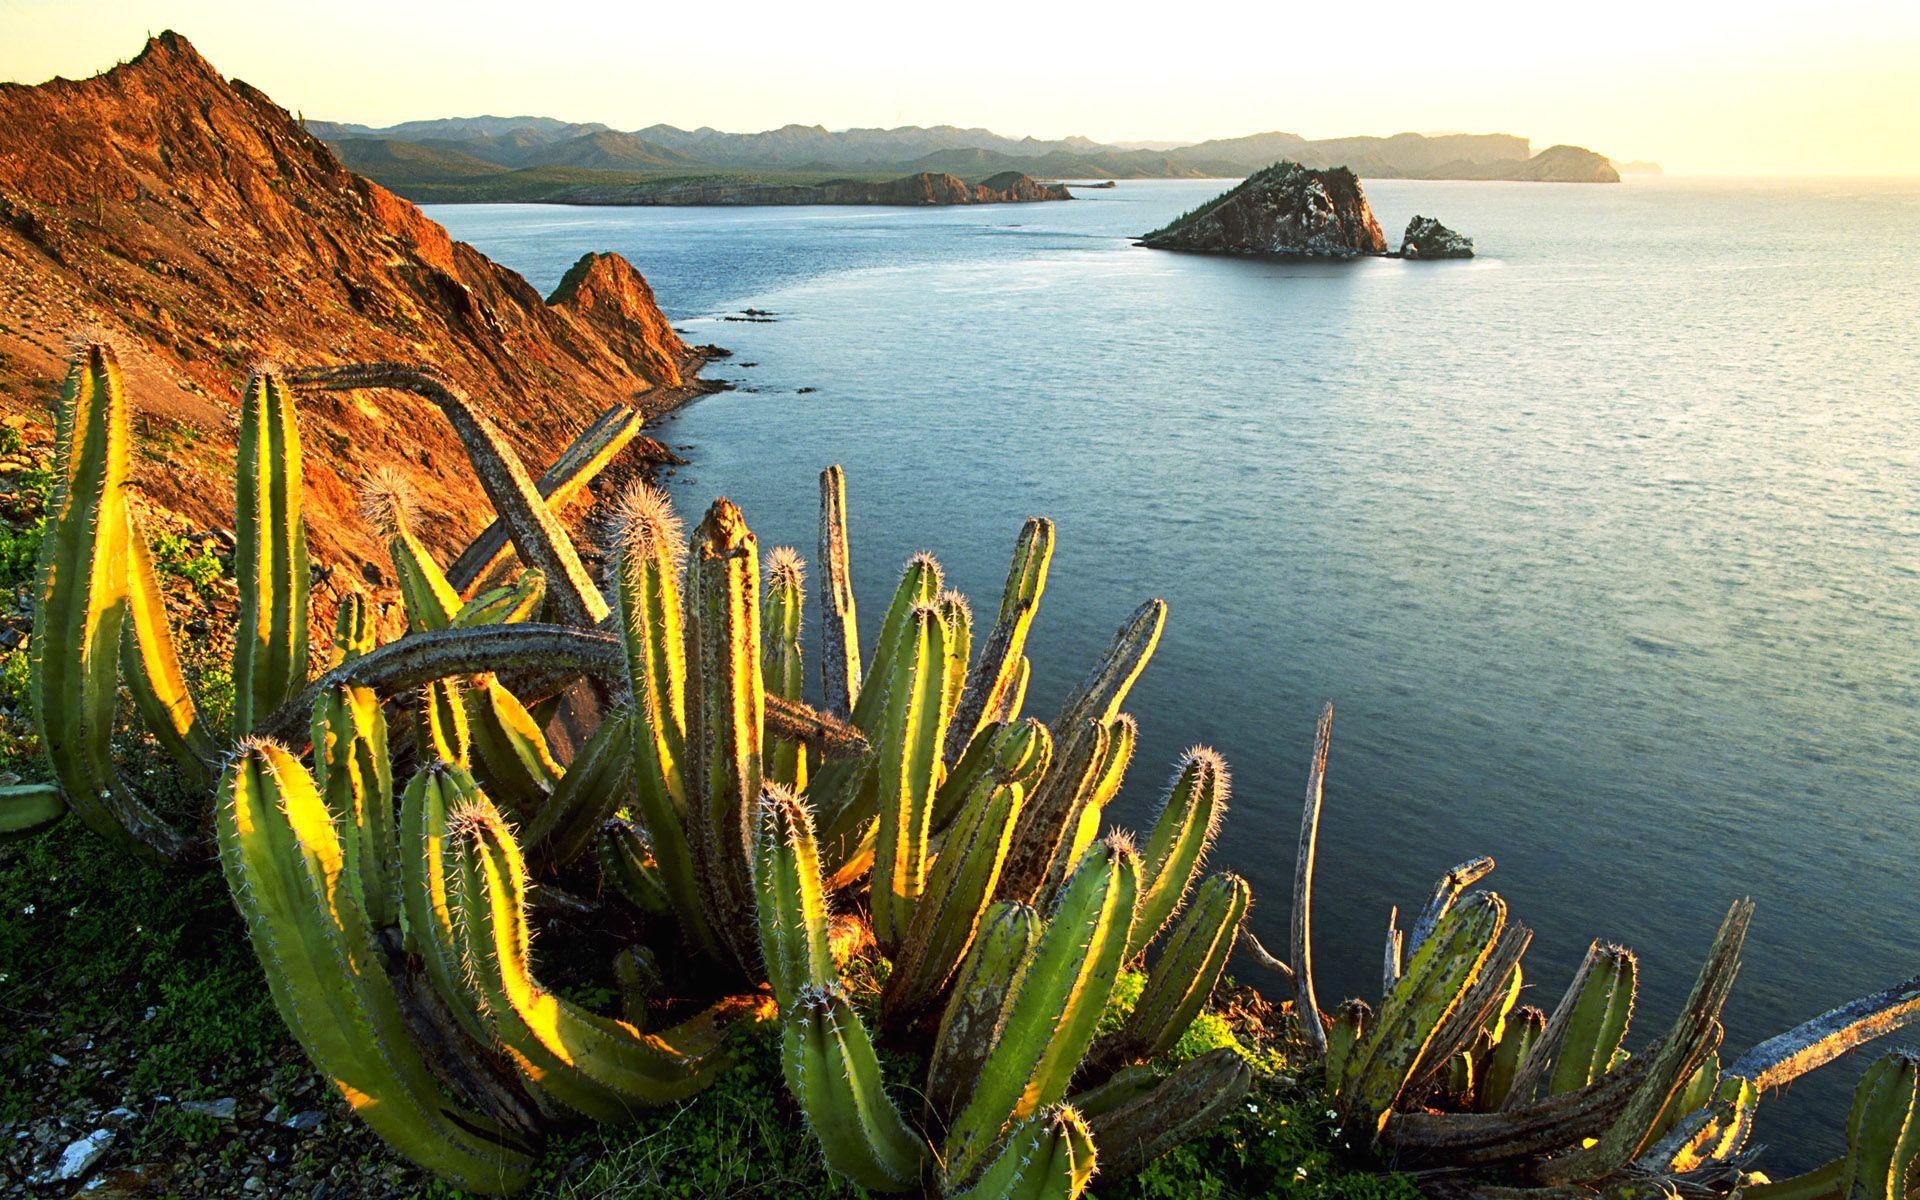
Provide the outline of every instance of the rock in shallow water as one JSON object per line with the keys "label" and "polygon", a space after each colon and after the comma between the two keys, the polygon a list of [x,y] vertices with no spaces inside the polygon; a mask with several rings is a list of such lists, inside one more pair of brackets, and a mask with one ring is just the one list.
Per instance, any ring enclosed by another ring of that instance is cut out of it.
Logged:
{"label": "rock in shallow water", "polygon": [[1474,256],[1473,240],[1458,233],[1440,223],[1437,219],[1416,215],[1409,223],[1404,234],[1400,254],[1406,259],[1470,258]]}
{"label": "rock in shallow water", "polygon": [[1261,170],[1230,191],[1140,240],[1142,245],[1153,248],[1305,258],[1346,258],[1387,253],[1387,243],[1355,174],[1345,167],[1313,171],[1297,163],[1283,161]]}

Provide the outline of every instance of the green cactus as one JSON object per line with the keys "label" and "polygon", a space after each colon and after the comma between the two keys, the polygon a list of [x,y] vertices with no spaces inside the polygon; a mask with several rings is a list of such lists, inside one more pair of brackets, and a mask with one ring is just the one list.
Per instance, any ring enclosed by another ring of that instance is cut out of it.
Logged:
{"label": "green cactus", "polygon": [[342,596],[336,609],[334,634],[330,644],[327,666],[329,671],[362,657],[374,649],[378,642],[373,615],[363,594],[354,590]]}
{"label": "green cactus", "polygon": [[371,689],[344,683],[323,692],[314,707],[310,730],[315,781],[339,829],[348,872],[376,928],[391,926],[398,922],[399,845],[395,825],[394,797],[386,718],[378,697]]}
{"label": "green cactus", "polygon": [[212,735],[202,721],[181,667],[148,546],[132,507],[125,508],[128,531],[126,543],[128,576],[127,619],[122,638],[122,673],[144,723],[196,786],[208,786],[215,780],[210,765],[218,753]]}
{"label": "green cactus", "polygon": [[470,628],[493,624],[505,624],[529,620],[539,613],[546,596],[545,575],[537,569],[526,569],[511,583],[489,589],[465,601],[450,622],[451,627]]}
{"label": "green cactus", "polygon": [[1046,727],[1032,717],[1017,721],[989,723],[969,744],[959,760],[945,774],[936,792],[930,821],[936,834],[946,831],[961,811],[983,799],[1004,777],[1021,779],[1029,794],[1046,773],[1052,754],[1052,737]]}
{"label": "green cactus", "polygon": [[1204,1006],[1223,972],[1252,897],[1247,882],[1230,873],[1210,876],[1196,891],[1193,903],[1174,926],[1125,1025],[1107,1043],[1095,1049],[1094,1060],[1111,1064],[1155,1057],[1169,1052]]}
{"label": "green cactus", "polygon": [[235,643],[233,728],[238,737],[299,692],[306,682],[308,666],[308,595],[310,575],[302,508],[301,453],[291,391],[279,377],[265,372],[248,381],[242,404],[236,472],[236,541],[234,561],[239,593],[239,627]]}
{"label": "green cactus", "polygon": [[822,676],[828,711],[841,719],[849,718],[862,684],[862,663],[855,596],[852,590],[844,474],[837,464],[821,472],[819,556],[825,583],[821,597],[822,623]]}
{"label": "green cactus", "polygon": [[1377,1133],[1412,1079],[1428,1066],[1429,1047],[1443,1022],[1459,1005],[1491,956],[1506,922],[1506,906],[1495,893],[1475,893],[1442,918],[1414,956],[1393,991],[1385,999],[1372,1029],[1356,1044],[1336,1088],[1343,1119]]}
{"label": "green cactus", "polygon": [[1111,724],[1091,724],[1078,736],[1061,736],[1058,729],[1047,772],[1030,795],[1015,826],[996,895],[1001,899],[1044,905],[1047,879],[1056,855],[1077,830],[1077,812],[1099,783],[1112,743]]}
{"label": "green cactus", "polygon": [[1482,1111],[1497,1111],[1504,1106],[1512,1092],[1515,1077],[1520,1064],[1538,1043],[1546,1025],[1546,1014],[1538,1007],[1524,1006],[1513,1011],[1507,1018],[1501,1035],[1494,1043],[1480,1072],[1480,1083],[1476,1093]]}
{"label": "green cactus", "polygon": [[1032,908],[1022,903],[998,902],[990,906],[981,921],[976,939],[964,960],[938,1028],[927,1073],[927,1090],[930,1101],[941,1110],[953,1111],[963,1103],[978,1078],[1026,974],[1042,932],[1042,922]]}
{"label": "green cactus", "polygon": [[997,726],[1003,735],[988,738],[986,750],[1000,752],[986,764],[952,828],[945,833],[919,901],[893,958],[892,970],[882,996],[882,1009],[890,1026],[902,1026],[932,1006],[957,973],[993,897],[1015,823],[1029,787],[1044,768],[1046,730],[1035,723],[1029,728]]}
{"label": "green cactus", "polygon": [[415,745],[422,759],[466,765],[470,762],[471,732],[468,712],[460,685],[452,679],[432,679],[422,688],[415,712]]}
{"label": "green cactus", "polygon": [[1848,1150],[1840,1191],[1845,1200],[1903,1200],[1920,1187],[1920,1057],[1910,1052],[1895,1052],[1874,1062],[1857,1086],[1848,1122]]}
{"label": "green cactus", "polygon": [[479,1010],[477,995],[471,990],[448,890],[446,850],[452,814],[478,801],[479,792],[470,774],[457,765],[436,760],[417,772],[403,791],[399,807],[399,843],[406,848],[398,863],[398,898],[405,944],[420,961],[428,978],[450,1012],[468,1034],[483,1045],[492,1039]]}
{"label": "green cactus", "polygon": [[1017,1125],[1008,1135],[1004,1149],[982,1174],[977,1183],[955,1196],[953,1200],[1071,1200],[1084,1194],[1097,1168],[1095,1141],[1086,1120],[1072,1107],[1061,1103]]}
{"label": "green cactus", "polygon": [[491,1033],[542,1094],[573,1110],[603,1122],[625,1121],[644,1109],[687,1097],[710,1083],[724,1062],[717,1033],[700,1019],[658,1034],[642,1033],[626,1023],[592,1014],[546,990],[532,973],[525,903],[526,873],[519,850],[498,811],[477,792],[448,817],[444,859],[449,914],[460,947],[467,984],[477,996]]}
{"label": "green cactus", "polygon": [[365,910],[345,878],[340,843],[325,805],[299,761],[271,742],[247,741],[222,778],[216,821],[222,866],[281,1016],[314,1065],[337,1087],[357,1114],[397,1151],[462,1188],[496,1195],[516,1191],[527,1183],[534,1149],[496,1121],[452,1102],[441,1090],[407,1034],[396,997],[379,961]]}
{"label": "green cactus", "polygon": [[128,609],[130,524],[127,514],[130,410],[114,354],[97,343],[84,348],[67,375],[58,412],[58,439],[63,469],[57,472],[41,548],[30,650],[33,711],[48,764],[65,801],[90,829],[160,861],[180,861],[190,853],[186,838],[119,781],[114,768],[111,746],[123,633]]}
{"label": "green cactus", "polygon": [[1332,1014],[1325,1065],[1326,1077],[1330,1087],[1336,1086],[1344,1077],[1352,1057],[1353,1050],[1365,1036],[1374,1016],[1372,1008],[1363,1000],[1352,998],[1343,1002]]}
{"label": "green cactus", "polygon": [[671,896],[656,859],[652,843],[646,831],[632,821],[614,818],[603,823],[600,839],[596,842],[602,879],[637,908],[658,916],[672,916],[675,912]]}
{"label": "green cactus", "polygon": [[926,1145],[906,1123],[885,1091],[879,1064],[867,1031],[838,983],[826,986],[806,985],[799,988],[791,1005],[783,1006],[783,1070],[787,1082],[821,1146],[828,1166],[870,1191],[897,1194],[918,1186]]}
{"label": "green cactus", "polygon": [[938,776],[944,729],[942,711],[947,680],[948,640],[955,635],[942,609],[934,606],[917,606],[910,612],[891,658],[868,680],[872,691],[884,688],[889,697],[874,735],[877,753],[877,821],[871,899],[875,934],[884,953],[897,951],[924,885],[933,796]]}
{"label": "green cactus", "polygon": [[41,783],[0,786],[0,841],[9,841],[37,834],[63,820],[69,810],[56,785]]}
{"label": "green cactus", "polygon": [[811,814],[804,803],[778,784],[768,784],[761,797],[754,841],[754,882],[762,959],[776,1001],[784,1011],[795,1005],[803,987],[823,988],[837,981],[828,938],[828,908]]}
{"label": "green cactus", "polygon": [[1103,1147],[1101,1169],[1118,1178],[1133,1174],[1165,1152],[1207,1130],[1241,1106],[1253,1082],[1253,1071],[1244,1058],[1231,1048],[1220,1048],[1199,1056],[1178,1067],[1147,1094],[1089,1119],[1095,1143]]}
{"label": "green cactus", "polygon": [[983,644],[980,657],[967,679],[964,691],[949,727],[944,759],[954,763],[987,724],[1015,721],[1024,691],[1024,647],[1043,592],[1055,541],[1054,523],[1044,518],[1029,518],[1020,532],[994,625]]}
{"label": "green cactus", "polygon": [[1108,735],[1099,770],[1088,788],[1073,795],[1068,835],[1055,849],[1040,895],[1045,899],[1056,895],[1067,874],[1091,846],[1098,836],[1106,807],[1119,792],[1138,743],[1139,727],[1134,718],[1122,712],[1106,724]]}
{"label": "green cactus", "polygon": [[548,804],[565,771],[553,757],[539,722],[492,673],[479,676],[463,691],[474,765],[490,796],[496,798],[517,820],[530,820]]}
{"label": "green cactus", "polygon": [[634,719],[631,710],[623,708],[610,712],[580,748],[555,785],[552,794],[523,827],[524,841],[532,858],[543,867],[563,866],[587,851],[602,824],[632,791]]}
{"label": "green cactus", "polygon": [[1637,961],[1631,951],[1619,946],[1606,946],[1590,959],[1577,983],[1578,993],[1570,1018],[1554,1052],[1554,1067],[1547,1086],[1549,1094],[1559,1095],[1585,1086],[1607,1071],[1627,1032],[1636,992]]}
{"label": "green cactus", "polygon": [[1011,997],[1001,1027],[965,1105],[950,1128],[946,1144],[946,1173],[955,1182],[969,1181],[987,1161],[1008,1122],[1026,1117],[1061,1099],[1091,1039],[1118,972],[1138,893],[1138,856],[1125,838],[1111,837],[1093,849],[1069,881]]}
{"label": "green cactus", "polygon": [[1157,936],[1177,912],[1219,828],[1230,797],[1230,776],[1223,758],[1209,747],[1195,745],[1183,754],[1174,779],[1142,853],[1143,890],[1139,909],[1128,944],[1127,960],[1135,959]]}
{"label": "green cactus", "polygon": [[[767,694],[795,701],[803,699],[804,671],[801,643],[804,596],[804,562],[792,548],[781,546],[768,553],[763,618],[763,670]],[[808,766],[805,746],[792,738],[773,738],[767,750],[766,777],[793,791],[805,791],[808,778]]]}

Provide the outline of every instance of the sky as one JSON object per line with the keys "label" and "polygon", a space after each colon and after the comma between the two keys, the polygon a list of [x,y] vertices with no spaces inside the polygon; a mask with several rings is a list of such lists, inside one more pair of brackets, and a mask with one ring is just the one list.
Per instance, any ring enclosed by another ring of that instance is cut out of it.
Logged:
{"label": "sky", "polygon": [[92,74],[136,53],[147,34],[171,27],[187,36],[224,74],[246,80],[306,117],[380,125],[432,116],[541,114],[632,129],[659,122],[748,132],[794,122],[840,127],[946,123],[1049,138],[1078,134],[1104,141],[1186,141],[1280,129],[1315,137],[1453,131],[1517,133],[1541,148],[1562,141],[1688,173],[1920,175],[1920,0],[1620,0],[1589,5],[1536,0],[1384,0],[1337,9],[1282,0],[1087,4],[980,0],[965,5],[728,0],[727,4],[593,3],[217,0],[0,0],[0,79],[27,82]]}

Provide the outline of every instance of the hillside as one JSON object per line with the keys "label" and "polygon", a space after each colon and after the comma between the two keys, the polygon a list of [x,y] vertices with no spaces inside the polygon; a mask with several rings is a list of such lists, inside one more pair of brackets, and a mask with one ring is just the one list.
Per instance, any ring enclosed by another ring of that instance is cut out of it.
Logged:
{"label": "hillside", "polygon": [[[136,478],[148,497],[202,531],[229,526],[237,392],[251,366],[267,360],[291,367],[387,358],[432,364],[466,389],[539,470],[608,403],[621,397],[651,412],[676,402],[697,359],[661,316],[643,279],[617,256],[595,261],[586,285],[549,304],[521,277],[454,240],[410,203],[347,170],[323,144],[257,89],[225,79],[179,35],[162,33],[133,60],[91,79],[0,87],[0,411],[44,423],[75,336],[105,336],[119,345],[142,431]],[[483,501],[457,442],[438,411],[409,395],[369,393],[302,397],[309,513],[318,558],[376,578],[386,558],[356,515],[356,484],[376,466],[396,466],[436,500],[426,534],[443,550],[463,543],[482,523]],[[356,146],[357,158],[423,171],[423,156],[398,147]],[[430,158],[434,170],[475,169],[443,153]]]}

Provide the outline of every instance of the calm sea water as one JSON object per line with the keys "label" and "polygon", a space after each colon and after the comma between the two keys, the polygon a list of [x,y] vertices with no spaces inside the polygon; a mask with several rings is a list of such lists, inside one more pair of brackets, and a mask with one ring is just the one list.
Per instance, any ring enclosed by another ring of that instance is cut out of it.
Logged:
{"label": "calm sea water", "polygon": [[[1058,522],[1060,544],[1036,632],[1033,711],[1048,717],[1140,598],[1163,596],[1172,615],[1160,652],[1129,703],[1145,734],[1116,822],[1142,826],[1180,748],[1199,740],[1221,747],[1235,768],[1234,806],[1214,860],[1253,881],[1262,939],[1284,946],[1293,851],[1313,723],[1322,700],[1336,701],[1316,921],[1322,1002],[1376,993],[1388,906],[1418,907],[1440,871],[1480,852],[1500,862],[1490,881],[1538,933],[1529,960],[1530,1001],[1549,1008],[1592,936],[1639,949],[1644,983],[1632,1044],[1651,1038],[1678,1007],[1726,904],[1750,894],[1760,906],[1728,1027],[1727,1055],[1842,1000],[1920,971],[1920,572],[1920,255],[1920,183],[1658,181],[1610,187],[1376,181],[1367,189],[1390,238],[1418,211],[1477,238],[1474,262],[1300,265],[1168,255],[1128,243],[1221,188],[1201,181],[1130,183],[1065,204],[932,210],[435,207],[432,215],[545,290],[583,250],[617,249],[642,268],[683,330],[736,351],[711,373],[739,383],[663,426],[694,460],[671,487],[690,517],[721,492],[740,502],[765,544],[815,545],[816,472],[831,461],[848,468],[856,574],[870,625],[907,554],[926,547],[989,615],[1021,519],[1042,512]],[[1857,1063],[1831,1067],[1763,1106],[1764,1166],[1803,1166],[1836,1147]],[[718,320],[746,306],[774,310],[772,325]]]}

